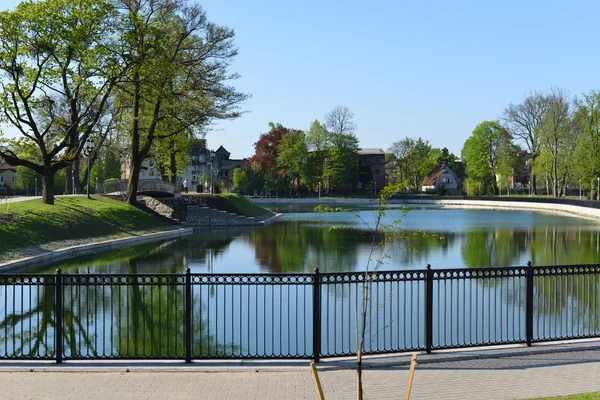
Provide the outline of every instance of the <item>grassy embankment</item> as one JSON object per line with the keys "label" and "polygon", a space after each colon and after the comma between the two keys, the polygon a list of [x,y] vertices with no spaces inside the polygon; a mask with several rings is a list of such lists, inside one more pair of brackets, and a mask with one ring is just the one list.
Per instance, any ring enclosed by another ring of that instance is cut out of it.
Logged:
{"label": "grassy embankment", "polygon": [[[138,235],[150,229],[165,228],[171,225],[150,214],[122,202],[103,197],[95,197],[90,200],[83,196],[75,197],[57,197],[53,206],[43,204],[40,199],[13,203],[4,203],[0,200],[0,254],[15,249],[56,241],[87,238],[102,236],[109,236],[113,238]],[[227,201],[242,214],[255,217],[269,217],[275,214],[271,211],[253,203],[236,194],[225,194],[220,196]]]}
{"label": "grassy embankment", "polygon": [[54,206],[43,204],[40,199],[7,204],[0,201],[0,254],[14,249],[37,245],[54,241],[87,238],[99,236],[109,236],[113,237],[138,235],[146,230],[169,226],[167,223],[150,214],[122,202],[102,197],[95,197],[90,200],[83,196],[76,197],[56,197]]}
{"label": "grassy embankment", "polygon": [[260,206],[252,202],[237,194],[221,194],[220,197],[222,197],[228,201],[244,215],[251,217],[262,217],[266,216],[268,217],[273,216],[276,214],[270,210]]}

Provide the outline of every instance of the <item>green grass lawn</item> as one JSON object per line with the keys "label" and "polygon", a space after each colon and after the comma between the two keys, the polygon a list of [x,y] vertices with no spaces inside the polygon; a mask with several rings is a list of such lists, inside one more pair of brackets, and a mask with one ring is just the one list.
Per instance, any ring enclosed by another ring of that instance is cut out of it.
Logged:
{"label": "green grass lawn", "polygon": [[226,199],[239,210],[244,215],[252,217],[271,216],[275,215],[275,213],[248,200],[241,196],[237,194],[230,193],[228,194],[224,194],[218,195]]}
{"label": "green grass lawn", "polygon": [[102,197],[96,197],[89,199],[83,196],[75,197],[55,197],[55,205],[45,205],[40,199],[8,204],[0,202],[0,253],[10,250],[54,241],[79,238],[84,238],[121,233],[125,234],[163,226],[168,226],[166,222],[125,203]]}
{"label": "green grass lawn", "polygon": [[542,398],[536,399],[531,399],[534,400],[600,400],[600,392],[596,392],[592,393],[587,393],[574,395],[555,397]]}

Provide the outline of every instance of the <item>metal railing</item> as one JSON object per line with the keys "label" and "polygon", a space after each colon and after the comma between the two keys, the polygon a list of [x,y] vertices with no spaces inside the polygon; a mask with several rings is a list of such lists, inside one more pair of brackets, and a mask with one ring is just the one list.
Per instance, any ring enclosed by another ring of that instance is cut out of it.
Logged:
{"label": "metal railing", "polygon": [[[157,179],[143,179],[138,181],[138,192],[154,192],[177,193],[181,191],[183,185],[164,181]],[[107,181],[103,183],[96,183],[95,188],[95,193],[114,193],[119,192],[124,194],[127,190],[128,180],[113,180],[111,181]]]}
{"label": "metal railing", "polygon": [[362,273],[263,274],[174,274],[51,274],[0,274],[0,358],[35,360],[124,359],[211,359],[270,358],[315,359],[352,355],[356,350],[356,329],[365,331],[365,354],[372,354],[520,343],[530,345],[535,342],[596,337],[600,336],[599,304],[600,265],[536,266],[519,267],[401,271],[380,271],[366,275]]}

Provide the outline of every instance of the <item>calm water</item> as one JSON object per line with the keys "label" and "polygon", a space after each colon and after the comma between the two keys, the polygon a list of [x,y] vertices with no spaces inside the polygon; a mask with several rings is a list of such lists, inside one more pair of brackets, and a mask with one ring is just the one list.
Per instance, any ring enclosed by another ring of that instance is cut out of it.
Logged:
{"label": "calm water", "polygon": [[[59,268],[66,272],[182,273],[188,267],[195,273],[252,273],[311,272],[318,267],[323,272],[346,271],[359,271],[364,270],[373,237],[372,229],[375,218],[375,210],[361,210],[356,212],[317,213],[313,212],[288,212],[277,222],[262,228],[224,228],[198,229],[195,235],[181,239],[151,244],[84,257],[41,268],[37,272],[52,272]],[[434,268],[453,268],[524,265],[529,259],[535,265],[576,264],[597,262],[599,253],[600,223],[594,220],[532,211],[476,210],[422,208],[410,210],[405,216],[400,209],[389,210],[384,222],[391,224],[396,220],[401,219],[397,226],[406,231],[407,240],[402,240],[390,248],[386,261],[381,268],[390,270],[423,269],[429,263]],[[422,230],[426,236],[418,234]]]}
{"label": "calm water", "polygon": [[[311,272],[318,267],[322,272],[364,271],[372,241],[381,239],[372,233],[376,212],[365,208],[355,212],[317,213],[304,209],[285,213],[282,219],[264,228],[225,229],[199,229],[192,237],[107,252],[39,268],[36,272],[52,273],[58,268],[67,273],[183,273],[188,266],[193,273],[276,273]],[[406,238],[390,248],[383,270],[420,270],[430,263],[434,269],[524,265],[529,259],[536,265],[598,263],[600,224],[594,220],[527,211],[423,209],[412,209],[405,215],[398,209],[389,211],[384,222],[392,225],[396,219]],[[194,285],[191,309],[194,357],[258,357],[278,355],[311,357],[313,349],[312,282],[276,286],[257,282],[240,285],[213,281]],[[181,357],[183,353],[184,285],[153,285],[136,281],[127,285],[116,283],[64,286],[65,354],[69,357]],[[523,341],[525,325],[524,276],[498,278],[488,276],[471,279],[438,280],[434,283],[433,312],[434,346],[474,345]],[[534,336],[541,339],[600,334],[599,274],[553,278],[537,277],[534,281]],[[15,282],[0,287],[0,357],[15,357],[22,354],[34,357],[52,357],[55,333],[54,290],[52,285],[27,286]],[[424,348],[424,284],[421,279],[378,283],[373,288],[366,351],[393,351]],[[354,329],[361,295],[355,282],[329,282],[320,285],[323,355],[351,354],[356,349]]]}

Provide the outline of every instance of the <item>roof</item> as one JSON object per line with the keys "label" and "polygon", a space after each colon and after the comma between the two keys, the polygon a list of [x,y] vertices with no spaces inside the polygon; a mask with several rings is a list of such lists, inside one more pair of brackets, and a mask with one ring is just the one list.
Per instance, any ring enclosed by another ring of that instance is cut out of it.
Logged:
{"label": "roof", "polygon": [[9,171],[16,172],[16,167],[13,166],[5,162],[4,161],[1,165],[0,163],[0,173],[2,173],[5,171]]}
{"label": "roof", "polygon": [[361,155],[385,155],[385,151],[380,148],[359,148],[358,150],[358,154]]}
{"label": "roof", "polygon": [[230,156],[230,152],[229,152],[222,146],[221,146],[214,152],[219,155],[225,155],[223,156],[228,157]]}
{"label": "roof", "polygon": [[246,160],[244,159],[227,159],[221,161],[221,170],[228,170],[233,169],[239,167],[241,167]]}
{"label": "roof", "polygon": [[432,171],[426,176],[424,178],[422,182],[422,186],[426,186],[435,185],[436,182],[438,178],[442,175],[446,173],[448,173],[452,175],[456,178],[456,174],[446,165],[445,165],[438,167]]}

